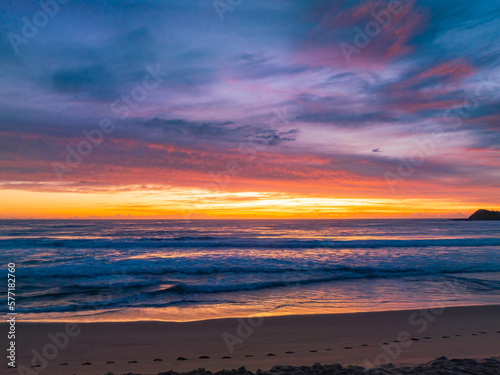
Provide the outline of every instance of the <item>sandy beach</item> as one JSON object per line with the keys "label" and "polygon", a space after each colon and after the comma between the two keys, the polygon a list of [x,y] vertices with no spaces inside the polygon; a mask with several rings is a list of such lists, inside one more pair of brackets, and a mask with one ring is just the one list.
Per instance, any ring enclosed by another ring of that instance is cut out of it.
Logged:
{"label": "sandy beach", "polygon": [[[70,323],[40,323],[18,322],[16,340],[18,369],[7,369],[6,374],[24,373],[53,375],[72,374],[154,374],[170,371],[182,372],[202,368],[212,371],[245,367],[248,371],[268,370],[275,366],[311,366],[315,364],[336,364],[372,367],[390,363],[400,366],[423,364],[441,357],[482,359],[500,356],[500,305],[417,310],[341,314],[281,316],[247,319],[221,319],[180,323],[156,322]],[[491,361],[477,366],[496,365]],[[453,364],[442,360],[437,363]]]}

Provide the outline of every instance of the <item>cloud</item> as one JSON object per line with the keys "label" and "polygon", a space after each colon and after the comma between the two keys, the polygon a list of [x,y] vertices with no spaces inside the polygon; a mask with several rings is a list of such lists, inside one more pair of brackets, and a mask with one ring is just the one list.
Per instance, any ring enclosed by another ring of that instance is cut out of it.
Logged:
{"label": "cloud", "polygon": [[398,120],[396,115],[388,111],[382,111],[370,113],[371,112],[363,113],[355,113],[347,111],[338,110],[322,113],[309,113],[303,114],[297,117],[296,120],[309,122],[313,122],[338,124],[353,127],[359,127],[365,125],[371,125],[374,123],[390,123]]}
{"label": "cloud", "polygon": [[104,66],[95,65],[93,66],[86,66],[81,68],[69,70],[60,70],[54,73],[51,78],[52,86],[56,92],[63,93],[69,93],[88,94],[96,98],[104,98],[113,96],[114,93],[109,93],[108,91],[110,87],[114,82],[111,72]]}
{"label": "cloud", "polygon": [[[500,6],[490,1],[462,2],[402,1],[402,10],[348,62],[338,45],[343,42],[353,45],[356,34],[388,9],[389,1],[336,1],[284,2],[262,1],[244,2],[220,21],[211,2],[115,1],[72,2],[15,55],[3,33],[0,39],[1,78],[5,83],[0,89],[0,170],[5,186],[52,190],[55,176],[50,163],[65,160],[66,146],[76,147],[85,137],[81,131],[95,129],[103,117],[112,120],[116,127],[68,176],[59,189],[119,188],[131,184],[167,184],[194,187],[214,182],[213,174],[224,180],[232,161],[243,170],[219,189],[247,190],[272,188],[322,194],[391,194],[383,177],[386,170],[393,171],[415,150],[414,139],[427,139],[436,130],[448,137],[404,183],[406,194],[427,195],[445,188],[458,194],[477,183],[487,187],[498,186],[499,102],[498,84],[491,85],[491,95],[470,101],[482,77],[498,76],[500,69],[500,48],[495,38],[500,30]],[[142,84],[148,64],[158,64],[169,76],[140,103],[134,103],[127,118],[122,120],[109,105],[129,94],[132,88]],[[37,4],[3,2],[0,17],[5,32],[20,30],[22,19],[37,12]],[[455,109],[465,109],[460,118],[446,116]]]}
{"label": "cloud", "polygon": [[297,54],[297,60],[315,67],[333,67],[360,70],[364,69],[379,70],[395,60],[414,52],[416,47],[412,42],[414,38],[424,31],[427,23],[427,12],[414,1],[406,0],[396,3],[400,6],[393,9],[390,1],[374,1],[336,2],[332,3],[320,2],[312,2],[306,17],[315,21],[318,25],[311,30],[301,44]]}

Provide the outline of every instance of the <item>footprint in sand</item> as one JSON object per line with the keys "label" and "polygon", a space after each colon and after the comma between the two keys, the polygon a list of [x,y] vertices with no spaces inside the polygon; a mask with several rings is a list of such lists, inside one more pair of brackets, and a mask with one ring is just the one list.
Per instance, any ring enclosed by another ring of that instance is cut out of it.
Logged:
{"label": "footprint in sand", "polygon": [[199,359],[208,359],[211,357],[207,356],[200,356]]}
{"label": "footprint in sand", "polygon": [[182,357],[178,357],[177,360],[179,361],[183,361],[188,360],[186,358]]}

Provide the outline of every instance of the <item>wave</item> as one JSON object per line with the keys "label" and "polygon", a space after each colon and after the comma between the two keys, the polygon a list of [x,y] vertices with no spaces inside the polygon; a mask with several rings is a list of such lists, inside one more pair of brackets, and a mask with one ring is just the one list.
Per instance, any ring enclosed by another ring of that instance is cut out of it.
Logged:
{"label": "wave", "polygon": [[[42,307],[39,300],[33,305],[26,305],[22,308],[22,312],[29,313],[70,312],[96,310],[108,310],[126,308],[161,308],[193,304],[198,306],[211,304],[218,301],[196,298],[197,295],[205,295],[221,293],[228,293],[249,292],[281,287],[296,287],[305,286],[316,283],[322,283],[337,279],[330,277],[320,277],[302,280],[288,280],[220,285],[207,284],[195,285],[190,285],[183,283],[176,284],[167,289],[150,292],[144,292],[132,294],[108,293],[104,291],[96,292],[95,296],[82,295],[83,299],[79,301],[73,300],[71,304],[59,304],[55,306],[45,302]],[[455,276],[450,276],[435,281],[439,281],[444,290],[457,293],[461,292],[494,292],[500,290],[500,280],[485,280]],[[172,295],[176,300],[164,301],[165,295]],[[237,301],[224,299],[224,303],[237,303]],[[60,297],[58,294],[53,297]],[[240,297],[235,296],[236,300]]]}
{"label": "wave", "polygon": [[[202,260],[186,261],[159,258],[161,259],[130,259],[108,263],[95,264],[90,268],[88,262],[82,261],[77,263],[69,258],[65,264],[57,263],[50,266],[44,264],[33,266],[31,260],[18,262],[18,267],[24,280],[38,284],[47,277],[64,282],[72,280],[82,280],[82,285],[123,282],[127,278],[142,280],[140,285],[150,285],[152,281],[144,281],[145,277],[157,280],[167,278],[171,279],[201,276],[211,276],[238,275],[239,277],[260,275],[260,278],[268,278],[274,275],[295,273],[303,275],[315,273],[328,274],[337,276],[354,274],[359,276],[398,277],[402,275],[411,276],[439,274],[462,273],[500,272],[500,263],[492,261],[486,258],[473,264],[463,264],[433,265],[423,264],[419,266],[409,263],[402,264],[398,263],[375,266],[351,266],[333,263],[327,264],[320,262],[295,263],[288,261],[281,261],[267,258],[246,260],[242,262],[237,258],[228,260],[222,265],[212,265],[214,261],[206,262]],[[241,266],[233,264],[235,262],[247,264]]]}
{"label": "wave", "polygon": [[466,277],[458,276],[452,275],[448,278],[456,282],[457,286],[461,286],[465,288],[470,292],[489,292],[493,290],[500,290],[500,280],[487,280],[471,277]]}
{"label": "wave", "polygon": [[[312,284],[359,279],[402,278],[406,277],[437,276],[442,276],[448,279],[447,272],[438,274],[415,270],[412,272],[403,272],[368,270],[362,272],[358,272],[344,273],[336,275],[326,275],[307,278],[296,278],[268,281],[260,281],[249,283],[227,284],[213,285],[215,284],[202,284],[190,285],[183,283],[177,284],[167,289],[151,292],[151,295],[171,293],[180,294],[206,294],[230,292],[253,291],[281,287],[290,287],[295,288]],[[464,282],[470,281],[476,286],[485,290],[500,289],[500,281],[460,278]]]}
{"label": "wave", "polygon": [[414,239],[408,240],[394,239],[344,240],[322,240],[282,239],[270,238],[266,239],[258,238],[237,238],[202,236],[204,237],[148,238],[86,239],[65,239],[39,238],[26,238],[4,239],[0,240],[0,248],[7,248],[11,247],[20,248],[89,248],[112,249],[157,248],[219,248],[252,249],[268,248],[277,249],[335,248],[341,249],[362,248],[414,248],[437,247],[469,247],[473,246],[484,247],[500,246],[500,238],[464,238],[442,239]]}
{"label": "wave", "polygon": [[117,280],[112,282],[95,282],[92,284],[69,284],[59,287],[42,290],[25,292],[19,294],[23,301],[38,300],[47,298],[51,299],[79,296],[108,295],[121,293],[147,290],[149,288],[153,288],[158,285],[158,281],[132,281]]}
{"label": "wave", "polygon": [[[129,307],[130,298],[125,301],[120,299],[115,301],[113,300],[102,302],[104,301],[91,301],[87,303],[80,303],[76,304],[55,306],[51,305],[37,306],[30,306],[17,309],[23,313],[51,313],[58,312],[56,313],[73,312],[86,312],[93,311],[92,315],[97,314],[99,310],[107,310],[106,312],[118,311],[122,308]],[[141,304],[141,307],[147,307],[161,308],[187,305],[192,304],[201,305],[206,304],[210,304],[211,302],[195,300],[183,300],[177,301],[151,303]],[[138,298],[136,302],[142,302],[142,298]]]}
{"label": "wave", "polygon": [[[477,288],[492,289],[500,289],[500,281],[483,280],[459,276],[460,275],[500,272],[500,267],[478,267],[434,268],[417,268],[395,269],[368,267],[355,267],[339,266],[341,267],[324,268],[310,270],[290,268],[280,270],[276,269],[272,272],[261,272],[254,269],[246,269],[244,274],[240,272],[237,280],[241,280],[244,276],[249,276],[249,282],[233,282],[234,278],[224,279],[218,283],[205,284],[179,280],[158,278],[153,278],[149,276],[158,276],[158,273],[152,275],[136,270],[119,275],[125,277],[135,276],[139,277],[148,276],[147,280],[102,279],[94,278],[95,282],[82,284],[78,283],[68,284],[62,287],[49,289],[45,292],[27,293],[20,296],[25,300],[35,300],[49,298],[55,299],[76,296],[88,296],[102,294],[129,294],[138,293],[148,296],[171,294],[181,295],[188,294],[207,294],[250,291],[283,287],[298,287],[313,284],[339,282],[352,280],[371,279],[438,278],[449,278],[464,282],[474,281]],[[159,285],[171,285],[167,287],[159,288]],[[271,280],[267,275],[274,274]]]}

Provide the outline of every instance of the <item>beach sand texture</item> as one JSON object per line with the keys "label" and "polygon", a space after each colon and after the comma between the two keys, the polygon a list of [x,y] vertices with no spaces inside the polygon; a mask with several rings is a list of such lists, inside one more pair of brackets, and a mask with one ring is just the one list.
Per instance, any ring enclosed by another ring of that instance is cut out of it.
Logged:
{"label": "beach sand texture", "polygon": [[[500,306],[471,306],[419,310],[317,315],[276,316],[259,319],[220,319],[180,323],[168,322],[139,322],[85,323],[69,326],[65,323],[18,323],[17,350],[17,364],[33,370],[33,374],[61,375],[66,374],[156,374],[169,371],[184,372],[202,368],[213,371],[246,367],[238,372],[268,370],[276,366],[306,366],[336,364],[369,367],[391,363],[399,367],[427,363],[440,357],[486,359],[500,356]],[[428,371],[435,371],[437,366],[472,367],[464,373],[483,373],[473,367],[482,368],[490,374],[499,374],[498,360],[492,359],[478,363],[471,361],[451,361],[440,359],[427,366]],[[317,366],[310,373],[334,373],[334,368]],[[300,371],[275,367],[274,373]],[[20,368],[4,370],[6,374],[17,374]],[[348,373],[362,373],[360,368],[350,368]],[[61,348],[56,349],[52,338],[58,338]],[[398,373],[386,366],[387,373]],[[66,331],[70,334],[65,342]]]}

